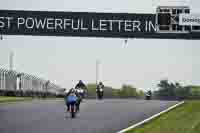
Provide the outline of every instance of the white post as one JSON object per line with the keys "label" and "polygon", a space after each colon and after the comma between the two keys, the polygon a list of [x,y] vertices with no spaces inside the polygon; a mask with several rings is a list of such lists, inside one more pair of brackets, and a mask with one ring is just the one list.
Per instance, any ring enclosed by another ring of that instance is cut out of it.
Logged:
{"label": "white post", "polygon": [[0,85],[1,83],[0,89],[2,89],[2,73],[0,71],[0,76],[1,80],[0,83],[1,81]]}
{"label": "white post", "polygon": [[24,81],[24,85],[25,83],[24,90],[28,89],[27,88],[27,80],[25,76]]}
{"label": "white post", "polygon": [[25,84],[24,90],[28,89],[27,88],[27,80],[25,76],[24,80],[24,84]]}
{"label": "white post", "polygon": [[19,77],[17,77],[16,80],[16,90],[19,90]]}
{"label": "white post", "polygon": [[24,83],[25,85],[24,90],[27,90],[28,86],[28,81],[26,77],[24,79]]}
{"label": "white post", "polygon": [[99,60],[96,60],[96,86],[98,83],[99,71]]}
{"label": "white post", "polygon": [[29,80],[27,78],[25,82],[26,82],[26,90],[29,89]]}
{"label": "white post", "polygon": [[40,80],[40,91],[42,91],[42,82]]}
{"label": "white post", "polygon": [[1,82],[2,86],[1,84],[2,89],[4,89],[4,72],[2,72],[1,76],[2,76],[1,81],[2,83]]}
{"label": "white post", "polygon": [[29,89],[31,90],[32,89],[31,86],[31,78],[30,76],[29,83]]}
{"label": "white post", "polygon": [[22,75],[21,84],[21,90],[23,90],[25,85],[24,78]]}
{"label": "white post", "polygon": [[13,59],[14,53],[11,51],[9,58],[10,70],[11,72],[13,69]]}
{"label": "white post", "polygon": [[39,90],[42,91],[42,83],[43,82],[39,81]]}
{"label": "white post", "polygon": [[29,91],[30,87],[30,80],[28,76],[27,83],[27,88]]}
{"label": "white post", "polygon": [[4,82],[4,88],[2,89],[6,89],[6,73],[4,71],[4,79],[3,84]]}
{"label": "white post", "polygon": [[3,75],[1,71],[0,75],[1,73],[1,87],[0,85],[1,89],[3,89],[2,84],[3,84],[2,80],[3,82]]}
{"label": "white post", "polygon": [[19,89],[23,90],[24,86],[24,76],[21,76],[21,88]]}
{"label": "white post", "polygon": [[32,84],[32,80],[33,80],[31,76],[30,81],[30,89],[32,90],[33,89]]}
{"label": "white post", "polygon": [[30,90],[31,89],[30,84],[30,77],[28,77],[28,89]]}

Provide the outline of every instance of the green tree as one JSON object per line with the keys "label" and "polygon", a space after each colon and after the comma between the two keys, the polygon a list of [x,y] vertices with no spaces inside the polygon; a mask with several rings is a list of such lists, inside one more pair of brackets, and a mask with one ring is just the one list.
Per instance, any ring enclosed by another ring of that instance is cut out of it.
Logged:
{"label": "green tree", "polygon": [[190,94],[189,98],[191,98],[200,99],[200,86],[190,85],[191,86],[186,86],[184,87],[188,89],[186,90],[188,90]]}
{"label": "green tree", "polygon": [[140,90],[139,91],[137,94],[138,94],[138,97],[144,97],[145,95],[144,91]]}
{"label": "green tree", "polygon": [[92,83],[90,84],[88,84],[87,87],[88,91],[87,92],[87,96],[90,98],[95,98],[96,96],[96,84]]}
{"label": "green tree", "polygon": [[125,85],[122,85],[120,93],[120,97],[126,98],[127,97],[137,97],[138,95],[135,87],[132,87],[134,86],[123,84]]}
{"label": "green tree", "polygon": [[159,89],[156,93],[159,97],[174,98],[182,99],[187,98],[190,94],[190,89],[187,87],[185,87],[181,86],[181,84],[177,82],[173,83],[169,83],[169,81],[167,80],[161,80],[159,84],[158,85]]}
{"label": "green tree", "polygon": [[171,98],[175,96],[175,88],[176,88],[174,84],[173,83],[169,83],[169,81],[167,80],[161,80],[159,84],[157,85],[159,88],[158,95],[162,97],[164,96],[165,97]]}
{"label": "green tree", "polygon": [[175,85],[175,93],[177,98],[182,99],[188,98],[190,94],[190,89],[188,87],[184,87],[179,84],[181,83],[176,82]]}

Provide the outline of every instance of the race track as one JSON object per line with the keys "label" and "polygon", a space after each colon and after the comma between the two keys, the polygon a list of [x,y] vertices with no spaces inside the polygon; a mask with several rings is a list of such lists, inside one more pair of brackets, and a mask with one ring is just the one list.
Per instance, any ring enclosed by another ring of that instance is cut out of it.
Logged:
{"label": "race track", "polygon": [[114,133],[120,130],[132,125],[149,117],[177,103],[176,101],[158,101],[132,100],[128,99],[124,100],[116,99],[99,101],[97,100],[85,100],[81,105],[80,112],[75,119],[71,119],[69,113],[65,118],[64,107],[64,101],[59,100],[53,101],[54,100],[45,101],[41,101],[23,102],[11,104],[0,104],[0,133]]}

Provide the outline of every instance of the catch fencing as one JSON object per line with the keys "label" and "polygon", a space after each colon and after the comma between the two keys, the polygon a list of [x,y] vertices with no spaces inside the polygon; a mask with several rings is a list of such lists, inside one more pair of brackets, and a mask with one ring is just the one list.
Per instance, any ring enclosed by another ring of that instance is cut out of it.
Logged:
{"label": "catch fencing", "polygon": [[30,92],[45,93],[58,94],[61,87],[55,84],[48,80],[43,79],[29,74],[6,69],[0,68],[0,91],[3,92],[7,91],[16,92],[25,92],[29,91]]}

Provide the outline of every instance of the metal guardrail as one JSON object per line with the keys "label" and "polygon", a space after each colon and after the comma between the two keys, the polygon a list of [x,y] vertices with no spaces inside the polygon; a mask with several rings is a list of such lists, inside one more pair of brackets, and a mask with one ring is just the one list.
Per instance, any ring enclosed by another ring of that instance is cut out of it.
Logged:
{"label": "metal guardrail", "polygon": [[[57,93],[58,90],[62,88],[61,87],[55,84],[48,80],[45,80],[41,78],[28,74],[15,71],[13,71],[5,69],[0,68],[0,90],[29,90],[36,91]],[[49,81],[49,82],[47,85],[46,83]]]}

